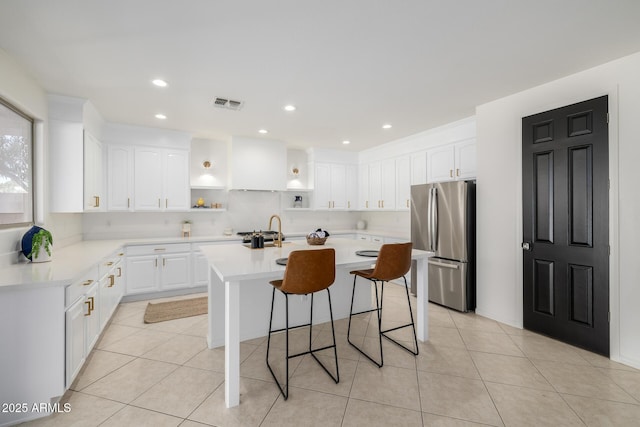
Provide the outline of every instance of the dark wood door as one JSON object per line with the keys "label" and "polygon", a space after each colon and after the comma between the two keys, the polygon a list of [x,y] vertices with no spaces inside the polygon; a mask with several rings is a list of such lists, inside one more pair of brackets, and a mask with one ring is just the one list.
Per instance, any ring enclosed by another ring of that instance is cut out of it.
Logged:
{"label": "dark wood door", "polygon": [[608,166],[608,102],[606,96],[523,118],[522,124],[523,132],[523,272],[523,319],[525,328],[604,355],[609,356],[609,263]]}

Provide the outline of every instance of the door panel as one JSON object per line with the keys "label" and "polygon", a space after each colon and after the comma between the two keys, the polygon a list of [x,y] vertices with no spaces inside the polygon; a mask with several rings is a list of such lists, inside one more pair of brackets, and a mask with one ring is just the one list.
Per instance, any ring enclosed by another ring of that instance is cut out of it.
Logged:
{"label": "door panel", "polygon": [[523,327],[608,356],[609,352],[609,328],[608,179],[608,149],[607,96],[523,118],[523,242],[530,242],[530,249],[523,252]]}

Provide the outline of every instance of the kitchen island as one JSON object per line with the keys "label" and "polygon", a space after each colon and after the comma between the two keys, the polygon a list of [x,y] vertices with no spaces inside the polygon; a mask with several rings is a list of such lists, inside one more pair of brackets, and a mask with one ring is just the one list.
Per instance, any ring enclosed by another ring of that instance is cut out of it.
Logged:
{"label": "kitchen island", "polygon": [[[336,252],[336,279],[331,288],[334,319],[346,318],[349,314],[353,276],[348,273],[353,269],[370,268],[376,259],[357,255],[355,251],[380,249],[380,243],[330,237],[324,246],[310,246],[304,241],[285,242],[282,247],[268,247],[261,249],[252,249],[242,244],[233,244],[201,246],[201,250],[207,259],[210,269],[208,290],[209,296],[209,328],[208,341],[209,349],[225,345],[225,400],[227,408],[240,404],[239,384],[240,364],[239,345],[240,341],[267,335],[268,320],[272,288],[269,284],[270,280],[282,278],[285,267],[276,263],[276,259],[285,258],[294,250],[334,248]],[[426,341],[428,337],[428,311],[427,260],[433,253],[414,249],[411,258],[417,261],[417,336],[419,341]],[[293,326],[308,320],[308,299],[301,295],[298,301],[290,305],[290,321]],[[357,287],[355,311],[371,306],[372,299],[369,285]],[[327,303],[318,297],[314,307],[314,324],[329,321]],[[283,309],[274,311],[274,326],[282,323],[284,318]]]}

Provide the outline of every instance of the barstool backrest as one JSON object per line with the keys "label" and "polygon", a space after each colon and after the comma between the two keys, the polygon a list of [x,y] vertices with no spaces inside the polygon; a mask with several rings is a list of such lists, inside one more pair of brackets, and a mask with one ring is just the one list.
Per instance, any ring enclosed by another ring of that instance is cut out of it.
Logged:
{"label": "barstool backrest", "polygon": [[307,294],[326,289],[335,281],[335,251],[332,247],[327,249],[293,251],[289,254],[282,284],[280,288],[281,291],[293,294]]}
{"label": "barstool backrest", "polygon": [[379,280],[390,281],[402,277],[410,270],[411,264],[411,258],[412,242],[402,243],[385,244],[381,246],[374,269],[370,276]]}

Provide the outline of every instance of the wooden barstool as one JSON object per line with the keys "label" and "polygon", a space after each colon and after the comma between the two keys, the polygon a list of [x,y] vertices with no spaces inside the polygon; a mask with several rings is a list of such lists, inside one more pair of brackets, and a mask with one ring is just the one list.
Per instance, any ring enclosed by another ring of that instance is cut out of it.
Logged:
{"label": "wooden barstool", "polygon": [[[410,271],[412,243],[407,243],[385,244],[380,249],[375,266],[371,269],[350,271],[350,274],[354,274],[354,279],[350,312],[348,330],[348,342],[356,349],[379,367],[383,366],[382,336],[414,355],[419,353],[414,320],[409,296],[409,292],[405,275]],[[404,280],[405,289],[411,322],[407,324],[388,329],[382,331],[382,308],[385,282],[400,278],[401,276]],[[377,314],[380,351],[380,362],[378,362],[351,341],[350,336],[350,329],[352,316],[375,311]],[[353,313],[353,307],[357,277],[365,278],[375,285],[376,308]],[[388,332],[394,331],[406,327],[411,327],[413,331],[415,350],[411,349],[387,335]],[[378,287],[377,282],[381,282],[380,298],[378,298]]]}
{"label": "wooden barstool", "polygon": [[[312,356],[335,382],[339,383],[339,373],[335,334],[332,311],[331,298],[329,287],[335,280],[335,249],[330,248],[326,249],[293,251],[289,254],[283,279],[269,282],[273,288],[266,361],[268,367],[285,400],[288,399],[289,359],[308,354]],[[311,349],[313,316],[313,303],[314,293],[326,289],[328,298],[333,338],[333,345],[323,347],[315,349]],[[269,354],[271,333],[285,331],[286,362],[285,385],[281,386],[269,363]],[[305,295],[311,293],[310,323],[289,327],[289,295]],[[289,356],[289,330],[309,326],[309,350]],[[285,296],[286,314],[285,312],[285,328],[272,330],[273,312],[276,288]],[[333,347],[336,366],[336,374],[335,377],[313,353]]]}

